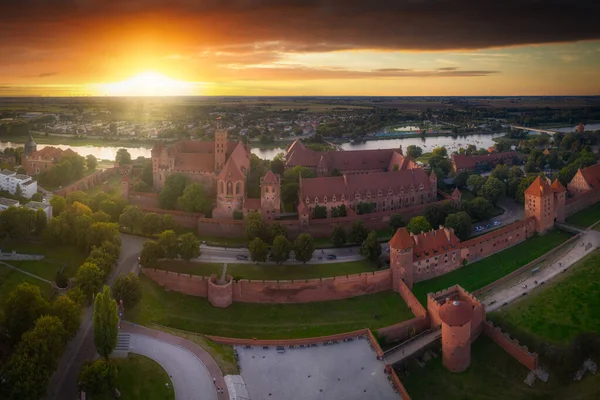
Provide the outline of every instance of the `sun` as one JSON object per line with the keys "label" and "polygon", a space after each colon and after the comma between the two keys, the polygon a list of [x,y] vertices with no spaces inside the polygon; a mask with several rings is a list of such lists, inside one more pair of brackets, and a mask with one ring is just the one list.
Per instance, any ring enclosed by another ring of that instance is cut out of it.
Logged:
{"label": "sun", "polygon": [[124,81],[102,84],[98,84],[96,89],[101,95],[116,96],[175,96],[196,95],[197,85],[193,82],[188,82],[174,79],[163,74],[151,71],[147,71],[136,75]]}

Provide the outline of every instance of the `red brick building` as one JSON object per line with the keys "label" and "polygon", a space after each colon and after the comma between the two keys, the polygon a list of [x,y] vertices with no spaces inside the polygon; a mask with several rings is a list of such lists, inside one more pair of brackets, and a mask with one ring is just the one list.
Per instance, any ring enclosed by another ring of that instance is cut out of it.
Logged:
{"label": "red brick building", "polygon": [[567,186],[568,191],[570,196],[572,197],[600,188],[600,164],[596,164],[582,169],[579,169]]}
{"label": "red brick building", "polygon": [[69,148],[65,150],[55,147],[49,146],[37,151],[33,151],[29,153],[24,152],[21,158],[21,165],[26,171],[28,175],[36,175],[50,170],[54,164],[59,163],[63,157],[77,155],[74,151]]}
{"label": "red brick building", "polygon": [[524,193],[525,199],[525,217],[535,217],[536,223],[536,232],[542,233],[552,228],[555,221],[564,222],[565,216],[565,204],[567,191],[557,179],[551,184],[545,179],[541,177],[537,177],[536,179]]}
{"label": "red brick building", "polygon": [[492,168],[498,164],[502,163],[512,165],[514,159],[518,157],[517,153],[513,151],[508,152],[493,152],[483,155],[473,155],[455,154],[451,155],[451,163],[455,172],[468,172],[475,171],[477,167],[489,164]]}

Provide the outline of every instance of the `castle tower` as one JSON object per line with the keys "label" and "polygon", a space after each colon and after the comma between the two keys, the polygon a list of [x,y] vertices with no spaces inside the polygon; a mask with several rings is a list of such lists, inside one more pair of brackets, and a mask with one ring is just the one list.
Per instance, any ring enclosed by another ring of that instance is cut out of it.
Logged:
{"label": "castle tower", "polygon": [[37,145],[32,136],[30,132],[29,134],[29,139],[24,146],[24,151],[22,155],[27,156],[37,151]]}
{"label": "castle tower", "polygon": [[261,212],[264,218],[270,220],[278,218],[281,210],[280,205],[280,179],[270,169],[262,179],[261,177]]}
{"label": "castle tower", "polygon": [[217,124],[214,136],[215,154],[215,171],[221,171],[225,164],[226,159],[227,143],[227,130],[222,128],[220,116],[217,120]]}
{"label": "castle tower", "polygon": [[543,233],[553,227],[556,216],[554,201],[555,196],[553,190],[544,178],[538,176],[534,182],[528,187],[524,193],[525,201],[525,214],[526,218],[533,216],[536,220],[536,231],[539,233]]}
{"label": "castle tower", "polygon": [[398,291],[400,279],[409,287],[407,288],[412,288],[414,279],[413,264],[413,240],[406,228],[400,228],[388,243],[390,248],[390,266],[392,273],[392,285],[393,290]]}
{"label": "castle tower", "polygon": [[556,179],[551,186],[554,196],[554,205],[555,217],[556,221],[561,222],[565,222],[565,211],[566,197],[567,191],[565,187]]}
{"label": "castle tower", "polygon": [[451,372],[462,372],[466,370],[470,364],[471,323],[473,315],[473,307],[467,301],[452,300],[454,301],[447,301],[439,308],[439,316],[442,322],[442,358],[444,366]]}
{"label": "castle tower", "polygon": [[431,197],[435,200],[437,197],[437,176],[434,171],[431,171],[430,175],[429,176],[429,180],[431,193],[433,197]]}

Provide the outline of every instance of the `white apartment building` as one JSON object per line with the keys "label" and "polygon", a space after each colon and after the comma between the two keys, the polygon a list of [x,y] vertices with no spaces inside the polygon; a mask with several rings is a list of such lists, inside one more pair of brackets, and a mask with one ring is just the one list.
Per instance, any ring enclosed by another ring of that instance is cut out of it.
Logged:
{"label": "white apartment building", "polygon": [[30,198],[37,192],[37,181],[33,180],[31,176],[26,175],[22,174],[17,174],[16,172],[7,170],[2,170],[0,173],[0,189],[8,192],[14,195],[17,191],[17,187],[20,186],[23,197]]}
{"label": "white apartment building", "polygon": [[20,203],[19,202],[19,201],[11,199],[3,198],[0,197],[0,211],[2,211],[7,209],[10,207],[18,207]]}
{"label": "white apartment building", "polygon": [[35,201],[31,201],[27,203],[23,206],[29,208],[35,211],[42,209],[45,213],[47,217],[48,221],[52,218],[52,208],[50,204]]}

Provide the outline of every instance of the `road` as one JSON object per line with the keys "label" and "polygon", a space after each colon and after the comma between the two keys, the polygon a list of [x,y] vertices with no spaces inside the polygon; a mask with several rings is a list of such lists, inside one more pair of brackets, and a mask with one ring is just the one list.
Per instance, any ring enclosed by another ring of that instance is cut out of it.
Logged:
{"label": "road", "polygon": [[504,198],[496,204],[500,207],[504,209],[504,213],[498,216],[474,224],[474,226],[485,226],[489,224],[492,225],[495,220],[501,223],[497,225],[479,232],[473,231],[472,236],[484,234],[492,230],[508,225],[524,218],[524,211],[523,206],[516,202],[516,201],[509,198]]}
{"label": "road", "polygon": [[[47,400],[73,400],[78,399],[77,384],[78,375],[85,361],[93,359],[96,353],[93,341],[93,304],[85,309],[81,325],[75,337],[67,346],[67,348],[59,361],[58,367],[52,376],[49,382],[48,389]],[[117,266],[108,280],[110,286],[121,273],[125,274],[134,271],[138,263],[137,259],[141,250],[143,242],[147,239],[123,234],[121,236],[121,254]]]}

